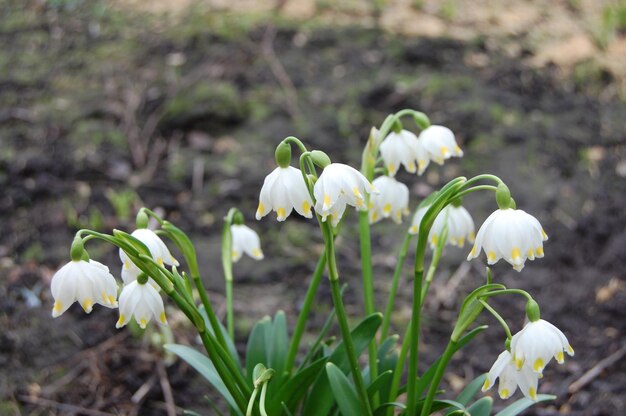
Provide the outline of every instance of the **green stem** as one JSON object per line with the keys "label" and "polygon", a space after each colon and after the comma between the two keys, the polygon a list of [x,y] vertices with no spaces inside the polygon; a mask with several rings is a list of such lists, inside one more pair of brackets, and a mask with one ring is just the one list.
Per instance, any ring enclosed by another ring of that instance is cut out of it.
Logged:
{"label": "green stem", "polygon": [[430,384],[428,392],[421,409],[421,416],[425,416],[429,415],[439,385],[446,368],[456,349],[456,343],[451,340],[447,345],[442,355],[432,380]]}
{"label": "green stem", "polygon": [[233,293],[233,282],[232,278],[230,279],[226,279],[225,283],[226,295],[227,317],[227,331],[229,336],[231,340],[234,340],[234,316]]}
{"label": "green stem", "polygon": [[214,333],[220,345],[226,348],[227,344],[221,329],[219,322],[210,302],[208,296],[201,279],[200,276],[194,275],[192,279],[196,287],[200,297],[201,301]]}
{"label": "green stem", "polygon": [[425,280],[424,286],[422,290],[420,301],[420,306],[422,307],[438,266],[444,247],[446,243],[448,234],[447,231],[447,223],[443,230],[439,240],[435,248],[427,274]]}
{"label": "green stem", "polygon": [[417,378],[419,333],[421,320],[421,304],[417,300],[421,300],[422,280],[424,271],[423,268],[423,259],[420,265],[416,262],[415,275],[413,285],[413,305],[410,326],[410,340],[411,338],[410,349],[409,364],[407,384],[407,414],[411,415],[415,414],[416,400],[416,384]]}
{"label": "green stem", "polygon": [[[395,401],[400,387],[401,378],[402,376],[410,343],[410,324],[409,324],[401,346],[401,349],[399,355],[393,375],[392,381],[389,393],[388,401],[391,402]],[[394,412],[393,408],[389,408],[387,415],[392,416]]]}
{"label": "green stem", "polygon": [[289,374],[293,368],[300,343],[310,312],[311,306],[313,302],[322,278],[326,265],[326,253],[324,252],[318,261],[310,282],[301,311],[300,311],[292,337],[288,352],[285,371]]}
{"label": "green stem", "polygon": [[381,342],[387,338],[390,326],[391,318],[393,311],[398,286],[405,258],[408,252],[408,248],[412,237],[412,235],[407,232],[399,252],[395,267],[384,315],[381,330]]}
{"label": "green stem", "polygon": [[260,410],[261,416],[268,416],[265,407],[265,401],[268,383],[269,382],[264,382],[261,390],[260,401]]}
{"label": "green stem", "polygon": [[335,307],[337,317],[346,351],[348,357],[354,383],[362,405],[366,415],[372,415],[372,413],[366,389],[359,365],[355,347],[351,336],[346,314],[341,295],[339,284],[339,278],[335,255],[333,233],[331,224],[328,222],[322,222],[318,215],[323,234],[326,251],[327,262],[333,302]]}
{"label": "green stem", "polygon": [[[369,221],[368,211],[359,211],[359,226],[360,248],[362,275],[363,293],[366,316],[372,315],[375,311],[375,306],[373,282],[372,257],[371,248],[370,226]],[[370,342],[368,349],[369,366],[370,376],[370,381],[374,380],[378,377],[377,360],[377,342],[375,336]],[[375,408],[378,404],[378,393],[373,397],[372,406]]]}
{"label": "green stem", "polygon": [[483,190],[487,190],[494,191],[494,192],[498,189],[496,186],[488,185],[479,185],[475,186],[460,192],[456,196],[460,198],[470,193]]}
{"label": "green stem", "polygon": [[504,329],[508,339],[511,340],[512,336],[512,335],[508,326],[502,316],[483,299],[478,299],[481,304],[496,318]]}
{"label": "green stem", "polygon": [[481,294],[481,298],[485,298],[499,295],[504,294],[516,294],[524,296],[528,301],[534,300],[531,295],[527,292],[521,289],[502,289],[500,290],[496,290],[488,292],[482,295]]}
{"label": "green stem", "polygon": [[503,182],[500,178],[495,175],[489,174],[481,174],[471,178],[466,181],[464,187],[467,188],[471,186],[475,183],[482,180],[490,180],[494,182],[498,185],[503,184]]}
{"label": "green stem", "polygon": [[248,406],[246,412],[246,416],[252,416],[253,409],[255,400],[258,393],[258,388],[255,388],[253,391],[248,403]]}
{"label": "green stem", "polygon": [[222,381],[226,386],[241,411],[245,413],[247,406],[247,402],[240,388],[234,382],[235,377],[231,370],[230,372],[224,362],[232,361],[228,358],[223,361],[220,359],[217,347],[217,344],[207,331],[198,331],[206,351]]}

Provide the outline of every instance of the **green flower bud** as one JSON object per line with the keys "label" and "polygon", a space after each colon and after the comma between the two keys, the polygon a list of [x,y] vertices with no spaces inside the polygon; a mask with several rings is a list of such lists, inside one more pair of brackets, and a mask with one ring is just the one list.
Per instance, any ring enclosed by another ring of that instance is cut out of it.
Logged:
{"label": "green flower bud", "polygon": [[283,141],[276,147],[275,154],[275,159],[278,166],[282,168],[285,168],[289,166],[291,161],[291,145],[287,142]]}
{"label": "green flower bud", "polygon": [[139,229],[147,228],[148,227],[149,219],[148,215],[146,213],[143,209],[140,209],[136,217],[136,228]]}
{"label": "green flower bud", "polygon": [[144,285],[145,284],[148,282],[149,278],[147,274],[142,272],[137,276],[137,280],[138,284]]}
{"label": "green flower bud", "polygon": [[232,224],[239,225],[245,224],[244,223],[244,219],[243,214],[239,211],[237,209],[237,211],[234,215],[232,220]]}
{"label": "green flower bud", "polygon": [[403,126],[399,119],[395,121],[392,126],[392,129],[394,133],[399,133],[402,131],[403,127]]}
{"label": "green flower bud", "polygon": [[540,318],[540,310],[539,306],[537,302],[531,299],[527,301],[526,308],[526,314],[530,321],[531,322],[535,322],[539,320]]}
{"label": "green flower bud", "polygon": [[503,183],[498,185],[496,192],[496,201],[500,209],[507,209],[511,208],[511,200],[512,200],[509,188]]}
{"label": "green flower bud", "polygon": [[329,158],[327,154],[322,151],[318,150],[314,150],[310,152],[309,153],[314,164],[318,166],[323,169],[327,166],[332,163],[330,158]]}
{"label": "green flower bud", "polygon": [[73,261],[78,261],[82,260],[86,251],[84,250],[84,246],[83,241],[81,237],[77,235],[75,237],[71,246],[70,252],[70,256]]}

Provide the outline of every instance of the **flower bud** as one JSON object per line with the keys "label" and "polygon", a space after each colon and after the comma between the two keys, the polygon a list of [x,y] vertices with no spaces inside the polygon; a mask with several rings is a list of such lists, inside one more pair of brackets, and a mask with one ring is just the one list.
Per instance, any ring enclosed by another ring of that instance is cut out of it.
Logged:
{"label": "flower bud", "polygon": [[498,185],[496,192],[496,201],[500,209],[504,210],[505,209],[511,208],[511,196],[509,188],[503,183]]}
{"label": "flower bud", "polygon": [[244,224],[244,219],[243,214],[239,211],[237,211],[234,215],[232,220],[232,224],[240,225]]}
{"label": "flower bud", "polygon": [[537,302],[531,299],[527,301],[526,308],[526,314],[530,322],[535,322],[539,320],[540,318],[540,310],[539,306]]}
{"label": "flower bud", "polygon": [[148,275],[145,273],[141,272],[137,277],[137,282],[142,285],[147,283],[149,279]]}
{"label": "flower bud", "polygon": [[285,168],[289,166],[291,161],[291,145],[287,142],[283,141],[276,147],[275,154],[275,158],[277,165],[281,167],[281,168]]}
{"label": "flower bud", "polygon": [[331,164],[331,161],[327,154],[322,151],[318,150],[314,150],[310,152],[310,155],[314,164],[323,169],[327,166]]}
{"label": "flower bud", "polygon": [[392,131],[397,134],[398,134],[403,130],[403,126],[401,122],[398,120],[397,120],[393,123],[392,127]]}
{"label": "flower bud", "polygon": [[75,237],[71,246],[70,252],[70,256],[73,261],[77,261],[81,260],[86,252],[85,253],[83,242],[81,237],[77,235]]}
{"label": "flower bud", "polygon": [[137,214],[136,219],[136,228],[139,229],[147,228],[148,227],[149,219],[148,215],[146,213],[142,208]]}

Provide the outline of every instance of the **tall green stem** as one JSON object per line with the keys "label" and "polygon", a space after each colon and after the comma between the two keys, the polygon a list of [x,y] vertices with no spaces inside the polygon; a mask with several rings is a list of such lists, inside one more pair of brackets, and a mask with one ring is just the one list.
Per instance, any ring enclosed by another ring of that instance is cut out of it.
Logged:
{"label": "tall green stem", "polygon": [[416,265],[415,275],[413,285],[413,294],[414,298],[410,326],[410,340],[411,338],[410,349],[409,364],[407,384],[407,414],[411,415],[415,414],[416,400],[416,396],[415,387],[417,379],[419,333],[421,320],[421,302],[417,301],[421,299],[422,281],[424,270],[423,271],[423,260],[421,264],[421,269],[417,269],[418,265]]}
{"label": "tall green stem", "polygon": [[[407,330],[403,340],[401,348],[394,372],[388,398],[386,399],[390,402],[396,400],[403,372],[407,354],[411,340],[410,335],[410,330]],[[394,412],[393,408],[389,408],[387,415],[392,416]]]}
{"label": "tall green stem", "polygon": [[305,327],[307,321],[309,317],[310,309],[322,279],[323,274],[326,267],[326,252],[324,252],[320,258],[313,273],[305,298],[304,302],[296,323],[289,347],[285,371],[289,374],[293,368],[300,343]]}
{"label": "tall green stem", "polygon": [[[361,211],[359,214],[359,229],[362,279],[363,293],[366,316],[372,315],[375,311],[375,305],[373,283],[373,274],[370,229],[368,211]],[[370,376],[370,381],[374,380],[378,377],[377,360],[377,342],[375,336],[371,341],[368,347],[369,368]],[[378,403],[378,395],[373,396],[373,406],[376,407]]]}
{"label": "tall green stem", "polygon": [[354,383],[362,406],[365,414],[371,416],[372,414],[367,392],[358,362],[356,351],[350,332],[346,314],[341,295],[339,284],[339,278],[335,255],[332,227],[330,223],[320,221],[325,243],[327,262],[332,295],[337,317],[346,351],[348,357]]}
{"label": "tall green stem", "polygon": [[456,349],[455,347],[456,343],[454,341],[450,340],[441,357],[435,373],[429,387],[428,393],[423,404],[421,411],[421,416],[425,416],[429,415],[434,399],[436,393],[440,382],[446,368]]}
{"label": "tall green stem", "polygon": [[234,340],[234,313],[233,290],[233,282],[232,278],[230,279],[226,279],[225,283],[226,295],[226,300],[227,312],[226,310],[227,318],[227,331],[230,339]]}
{"label": "tall green stem", "polygon": [[406,232],[404,240],[400,249],[396,263],[389,294],[383,318],[381,330],[381,341],[386,339],[389,331],[392,313],[393,313],[394,303],[401,274],[405,259],[408,252],[408,248],[412,237],[412,235]]}

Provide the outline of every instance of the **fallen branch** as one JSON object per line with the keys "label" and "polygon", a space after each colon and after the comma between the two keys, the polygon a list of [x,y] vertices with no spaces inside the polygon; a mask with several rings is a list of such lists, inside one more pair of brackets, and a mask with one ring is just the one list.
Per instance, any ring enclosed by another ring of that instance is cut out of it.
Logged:
{"label": "fallen branch", "polygon": [[594,366],[584,374],[576,381],[569,386],[568,391],[571,395],[577,392],[600,375],[605,369],[611,366],[622,358],[626,353],[626,343],[618,350],[609,356],[600,361]]}

